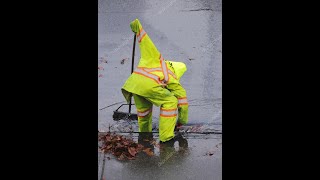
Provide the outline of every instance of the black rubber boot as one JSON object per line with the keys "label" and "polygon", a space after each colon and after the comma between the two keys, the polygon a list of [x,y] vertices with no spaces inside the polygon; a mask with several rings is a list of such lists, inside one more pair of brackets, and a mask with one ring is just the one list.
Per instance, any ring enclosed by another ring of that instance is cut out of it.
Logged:
{"label": "black rubber boot", "polygon": [[165,147],[174,147],[175,139],[176,138],[172,138],[171,140],[164,142],[160,141],[160,146]]}

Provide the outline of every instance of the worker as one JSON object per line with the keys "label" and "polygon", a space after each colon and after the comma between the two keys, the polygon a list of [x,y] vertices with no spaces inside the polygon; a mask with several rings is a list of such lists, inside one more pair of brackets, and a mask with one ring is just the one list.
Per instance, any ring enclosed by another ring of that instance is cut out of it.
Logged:
{"label": "worker", "polygon": [[160,142],[167,142],[174,138],[174,130],[187,123],[188,121],[188,104],[186,92],[180,83],[180,79],[187,69],[185,63],[166,60],[164,58],[153,43],[151,39],[143,28],[139,20],[136,19],[130,23],[131,30],[135,33],[138,41],[141,57],[138,66],[126,81],[121,90],[128,104],[132,96],[133,96],[137,111],[139,128],[139,132],[152,132],[152,111],[153,105],[160,107],[159,128],[159,136]]}

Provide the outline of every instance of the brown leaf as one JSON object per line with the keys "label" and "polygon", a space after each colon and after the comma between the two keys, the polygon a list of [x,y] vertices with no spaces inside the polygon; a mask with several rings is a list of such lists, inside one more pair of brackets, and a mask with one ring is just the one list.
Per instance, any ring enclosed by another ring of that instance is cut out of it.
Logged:
{"label": "brown leaf", "polygon": [[132,143],[131,142],[130,147],[136,147],[139,146],[135,143]]}
{"label": "brown leaf", "polygon": [[147,148],[143,150],[148,156],[153,156],[154,154],[151,149],[152,148]]}
{"label": "brown leaf", "polygon": [[125,158],[126,157],[122,154],[121,154],[118,159],[119,160],[124,160]]}
{"label": "brown leaf", "polygon": [[126,141],[125,142],[124,140],[123,145],[128,146],[130,143]]}
{"label": "brown leaf", "polygon": [[137,152],[134,147],[130,147],[129,146],[128,151],[130,154],[130,155],[135,156]]}
{"label": "brown leaf", "polygon": [[117,143],[116,146],[116,148],[121,148],[125,146],[120,143]]}
{"label": "brown leaf", "polygon": [[119,151],[115,152],[114,153],[115,156],[119,156],[123,153]]}
{"label": "brown leaf", "polygon": [[160,148],[160,144],[155,144],[154,146],[158,148]]}
{"label": "brown leaf", "polygon": [[107,146],[106,145],[106,149],[109,150],[113,147],[112,146],[111,144]]}
{"label": "brown leaf", "polygon": [[135,160],[135,158],[133,157],[126,157],[130,160]]}

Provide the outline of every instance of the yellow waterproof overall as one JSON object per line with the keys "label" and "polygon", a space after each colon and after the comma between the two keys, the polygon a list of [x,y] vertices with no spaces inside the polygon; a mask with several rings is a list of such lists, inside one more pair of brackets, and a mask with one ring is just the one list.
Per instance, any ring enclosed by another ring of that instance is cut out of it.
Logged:
{"label": "yellow waterproof overall", "polygon": [[168,141],[174,137],[174,130],[176,123],[186,124],[188,121],[188,105],[186,92],[179,82],[181,77],[187,69],[185,63],[165,60],[157,49],[148,35],[144,30],[138,19],[136,19],[129,24],[132,30],[136,35],[139,45],[141,56],[138,66],[126,81],[121,90],[127,102],[129,102],[132,93],[137,110],[139,129],[140,132],[152,132],[152,110],[153,104],[159,107],[160,105],[159,130],[159,137],[162,142]]}

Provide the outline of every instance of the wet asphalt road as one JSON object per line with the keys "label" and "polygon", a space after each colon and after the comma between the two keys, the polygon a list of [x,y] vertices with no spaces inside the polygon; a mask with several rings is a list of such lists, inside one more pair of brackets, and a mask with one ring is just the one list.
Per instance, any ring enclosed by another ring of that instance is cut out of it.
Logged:
{"label": "wet asphalt road", "polygon": [[[98,64],[100,68],[98,80],[98,109],[106,108],[101,110],[98,110],[98,127],[100,131],[106,131],[109,125],[114,123],[112,117],[113,111],[121,104],[118,104],[105,108],[107,106],[117,103],[124,103],[124,99],[120,89],[130,74],[131,72],[131,63],[133,40],[133,34],[128,24],[137,17],[165,59],[184,62],[187,66],[188,70],[181,79],[181,83],[186,90],[190,106],[189,113],[189,123],[195,124],[199,123],[203,123],[216,125],[215,128],[221,129],[222,119],[222,36],[222,21],[221,0],[203,0],[183,1],[179,0],[149,1],[144,0],[120,1],[99,0],[98,15]],[[158,122],[159,108],[154,106],[153,113],[154,124]],[[139,47],[136,44],[135,59],[135,67],[137,66],[140,55]],[[102,63],[102,58],[108,62]],[[121,59],[125,59],[123,64],[121,64]],[[125,107],[122,111],[128,111]],[[135,106],[132,111],[135,112]]]}
{"label": "wet asphalt road", "polygon": [[[146,31],[165,59],[184,62],[188,69],[180,81],[187,92],[189,107],[189,124],[206,124],[209,129],[222,130],[222,19],[221,0],[166,0],[160,1],[148,0],[99,0],[98,15],[98,67],[101,67],[98,71],[98,128],[100,132],[108,131],[110,125],[112,131],[122,131],[130,125],[125,121],[123,126],[112,120],[113,111],[125,101],[120,89],[131,73],[131,63],[133,39],[133,34],[129,25],[132,20],[138,18]],[[187,138],[191,147],[189,155],[184,158],[183,163],[179,160],[165,165],[160,168],[156,165],[159,161],[155,159],[151,160],[136,160],[126,163],[120,162],[109,155],[112,159],[103,161],[103,155],[99,153],[99,180],[101,174],[108,179],[183,179],[221,179],[221,146],[214,156],[203,156],[218,144],[223,142],[220,135],[210,135],[210,138],[202,137],[197,139]],[[155,128],[158,122],[159,108],[153,106],[153,121]],[[136,44],[135,59],[135,68],[140,58],[139,46]],[[144,169],[145,164],[139,161],[156,163],[150,166],[149,170]],[[137,132],[137,124],[133,121],[133,129]],[[101,170],[103,163],[105,170]],[[132,111],[136,111],[134,105]],[[122,111],[128,111],[124,107]]]}
{"label": "wet asphalt road", "polygon": [[[149,179],[178,180],[193,180],[197,179],[210,180],[222,180],[222,141],[220,135],[206,135],[204,136],[190,135],[190,133],[183,143],[180,141],[175,141],[174,148],[166,147],[161,150],[157,147],[151,148],[154,154],[153,156],[149,156],[142,152],[138,154],[135,160],[124,160],[120,161],[116,159],[116,157],[111,154],[104,154],[100,152],[98,154],[98,161],[99,165],[98,174],[98,179],[101,180],[104,178],[108,180],[128,179],[133,180]],[[138,137],[137,133],[134,133],[128,137],[131,137],[137,142]],[[148,148],[146,141],[143,145]],[[153,136],[157,139],[159,137]]]}

